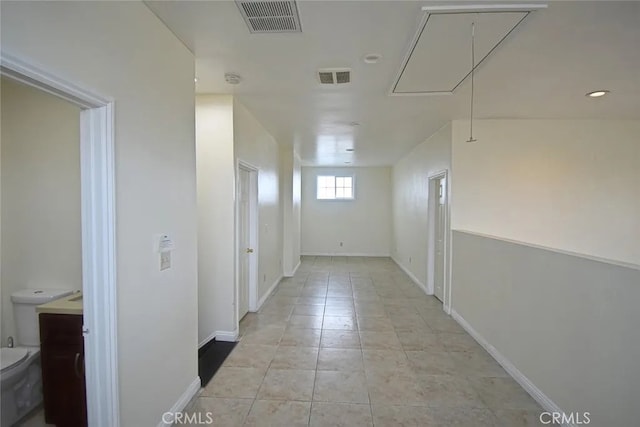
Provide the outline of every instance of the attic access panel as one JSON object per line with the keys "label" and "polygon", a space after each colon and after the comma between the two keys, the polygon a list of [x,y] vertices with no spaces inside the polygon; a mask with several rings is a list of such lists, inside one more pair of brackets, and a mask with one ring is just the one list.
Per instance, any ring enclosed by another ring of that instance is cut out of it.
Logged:
{"label": "attic access panel", "polygon": [[397,95],[407,95],[450,94],[460,85],[471,72],[471,26],[475,21],[476,69],[523,20],[531,13],[527,11],[509,11],[507,12],[466,12],[434,13],[428,14],[411,45],[391,92]]}

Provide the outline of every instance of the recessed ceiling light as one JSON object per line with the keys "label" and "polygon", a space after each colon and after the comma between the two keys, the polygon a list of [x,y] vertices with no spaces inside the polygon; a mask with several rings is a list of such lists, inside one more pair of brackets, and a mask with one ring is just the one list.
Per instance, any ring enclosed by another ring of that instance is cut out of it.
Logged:
{"label": "recessed ceiling light", "polygon": [[346,151],[349,152],[353,152],[354,150],[354,148],[347,148]]}
{"label": "recessed ceiling light", "polygon": [[198,82],[198,78],[196,76],[194,79],[195,84],[196,83]]}
{"label": "recessed ceiling light", "polygon": [[368,54],[364,56],[364,62],[368,64],[374,64],[378,62],[382,57],[382,55],[375,53],[371,53],[373,54]]}
{"label": "recessed ceiling light", "polygon": [[595,91],[587,93],[586,96],[593,98],[596,98],[601,97],[609,93],[611,91],[605,90],[597,90],[599,91]]}
{"label": "recessed ceiling light", "polygon": [[236,85],[240,83],[242,79],[241,76],[238,75],[233,73],[225,73],[224,78],[225,76],[225,81],[230,84]]}

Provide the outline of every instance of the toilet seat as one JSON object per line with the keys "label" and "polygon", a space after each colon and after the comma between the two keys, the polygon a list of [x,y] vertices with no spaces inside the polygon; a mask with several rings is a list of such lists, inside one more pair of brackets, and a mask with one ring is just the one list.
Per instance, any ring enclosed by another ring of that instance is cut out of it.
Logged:
{"label": "toilet seat", "polygon": [[4,372],[17,365],[23,362],[29,355],[29,351],[25,348],[10,348],[4,347],[0,349],[0,357],[1,367],[0,372],[4,373]]}

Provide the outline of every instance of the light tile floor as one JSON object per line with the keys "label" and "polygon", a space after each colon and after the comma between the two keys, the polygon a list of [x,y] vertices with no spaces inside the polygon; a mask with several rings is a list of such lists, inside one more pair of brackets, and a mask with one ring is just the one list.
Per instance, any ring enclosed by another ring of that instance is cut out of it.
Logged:
{"label": "light tile floor", "polygon": [[433,297],[427,296],[388,258],[332,257],[305,257],[295,277],[284,279],[258,313],[250,313],[241,321],[241,341],[189,410],[201,413],[202,420],[209,411],[215,426],[377,426],[447,426],[497,426],[514,427],[539,425],[538,416],[542,409],[458,324],[443,312],[441,303]]}

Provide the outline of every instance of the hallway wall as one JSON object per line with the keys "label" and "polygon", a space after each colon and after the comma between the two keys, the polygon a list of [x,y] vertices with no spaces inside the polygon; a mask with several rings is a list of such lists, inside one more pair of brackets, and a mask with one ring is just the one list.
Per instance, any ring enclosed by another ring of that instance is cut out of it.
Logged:
{"label": "hallway wall", "polygon": [[234,308],[235,294],[234,288],[235,278],[235,211],[234,207],[235,193],[234,139],[233,118],[233,97],[229,95],[197,95],[196,100],[196,119],[198,227],[198,342],[200,346],[206,343],[215,336],[222,334],[233,336],[237,325]]}
{"label": "hallway wall", "polygon": [[[302,178],[301,251],[303,255],[342,255],[389,256],[391,244],[391,169],[387,167],[328,168],[324,167],[302,167]],[[354,176],[354,200],[316,200],[316,177],[323,174],[336,175],[345,174]]]}
{"label": "hallway wall", "polygon": [[452,198],[453,258],[453,312],[467,323],[563,411],[589,411],[594,425],[623,426],[632,424],[640,415],[634,398],[640,393],[636,366],[640,351],[637,330],[632,326],[640,323],[640,316],[635,303],[640,297],[640,146],[637,140],[639,121],[507,120],[480,120],[474,126],[478,143],[466,144],[468,122],[453,122],[453,166],[454,176]]}
{"label": "hallway wall", "polygon": [[241,103],[231,95],[198,95],[196,108],[199,236],[198,243],[199,287],[199,318],[198,341],[200,347],[214,338],[221,341],[234,341],[238,334],[238,323],[236,307],[236,216],[235,201],[238,162],[242,161],[258,169],[258,246],[256,250],[258,257],[258,302],[279,282],[283,274],[283,207],[281,189],[282,172],[280,147],[277,142],[269,133]]}
{"label": "hallway wall", "polygon": [[429,177],[444,170],[451,171],[451,125],[447,124],[436,133],[419,145],[394,165],[393,170],[393,234],[392,257],[421,286],[425,289],[427,283],[428,265],[428,219]]}
{"label": "hallway wall", "polygon": [[[197,264],[196,185],[194,127],[194,60],[192,54],[142,2],[1,2],[2,51],[115,101],[115,177],[118,355],[120,426],[154,426],[161,422],[161,418],[197,380]],[[161,233],[170,234],[176,246],[170,270],[159,271],[159,254],[152,249],[155,236]]]}
{"label": "hallway wall", "polygon": [[474,128],[479,142],[472,144],[465,143],[469,122],[453,121],[453,153],[455,173],[455,192],[452,198],[452,228],[466,230],[612,260],[640,265],[640,145],[637,138],[640,133],[640,121],[552,120],[480,120]]}
{"label": "hallway wall", "polygon": [[258,176],[258,254],[259,258],[258,267],[258,302],[279,282],[283,275],[282,261],[283,253],[283,209],[280,190],[281,168],[280,147],[273,137],[238,100],[234,98],[233,109],[234,151],[236,160],[244,161],[259,169]]}
{"label": "hallway wall", "polygon": [[283,216],[283,274],[289,277],[293,276],[300,264],[301,260],[300,244],[301,234],[301,162],[299,156],[292,147],[286,147],[281,149],[282,181],[281,179],[282,192]]}
{"label": "hallway wall", "polygon": [[462,317],[479,334],[562,410],[568,413],[590,413],[591,425],[598,426],[624,427],[637,424],[640,413],[637,403],[640,392],[640,372],[637,368],[640,352],[637,326],[640,321],[636,302],[640,300],[640,270],[512,241],[454,230],[453,235],[453,315]]}

